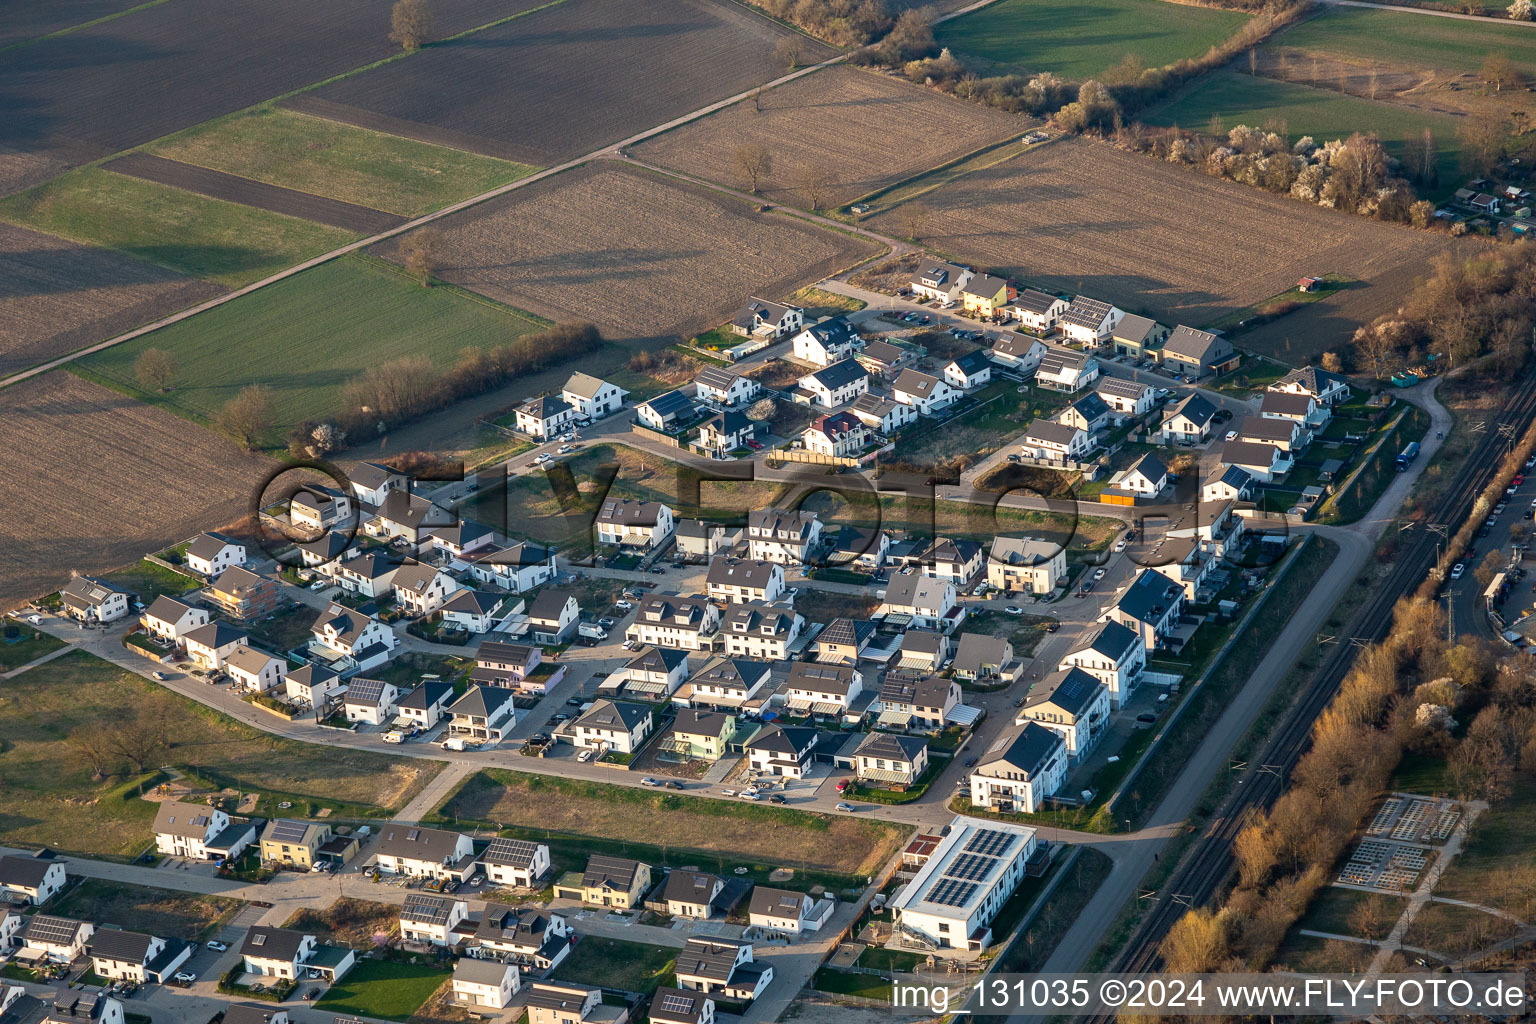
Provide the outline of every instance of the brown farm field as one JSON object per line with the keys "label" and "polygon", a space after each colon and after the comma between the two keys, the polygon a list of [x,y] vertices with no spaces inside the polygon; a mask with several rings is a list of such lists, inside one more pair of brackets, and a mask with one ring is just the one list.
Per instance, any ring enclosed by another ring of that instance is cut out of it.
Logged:
{"label": "brown farm field", "polygon": [[0,392],[0,478],[13,482],[0,497],[0,518],[5,522],[8,541],[0,550],[0,608],[10,607],[68,582],[70,569],[96,573],[140,559],[144,553],[235,519],[244,509],[254,486],[276,462],[240,451],[225,439],[176,417],[59,370],[16,384]]}
{"label": "brown farm field", "polygon": [[[566,0],[520,19],[426,49],[409,59],[393,62],[318,88],[292,104],[296,109],[400,135],[526,163],[549,165],[584,154],[775,78],[786,70],[773,56],[776,45],[790,30],[730,0]],[[832,55],[833,50],[806,39],[802,60],[810,64]]]}
{"label": "brown farm field", "polygon": [[[1305,274],[1345,273],[1359,284],[1307,308],[1311,315],[1283,318],[1249,336],[1235,335],[1234,344],[1276,352],[1286,337],[1296,338],[1292,361],[1348,340],[1355,327],[1401,302],[1418,277],[1427,276],[1432,258],[1455,244],[1446,236],[1335,213],[1083,139],[1064,139],[968,176],[928,195],[924,241],[938,250],[1050,288],[1085,293],[1165,321],[1199,327],[1291,288]],[[876,230],[905,233],[901,206],[871,219]]]}
{"label": "brown farm field", "polygon": [[[556,320],[581,320],[596,323],[610,339],[630,341],[692,336],[724,321],[749,295],[780,296],[818,280],[880,250],[876,244],[804,223],[785,214],[757,214],[748,203],[646,171],[611,162],[599,162],[553,177],[436,222],[443,240],[441,278]],[[385,243],[381,255],[397,259],[398,242]]]}
{"label": "brown farm field", "polygon": [[760,143],[772,151],[773,165],[760,188],[767,200],[809,208],[811,204],[801,185],[808,169],[824,173],[830,182],[818,205],[829,209],[1027,130],[1030,120],[991,108],[965,102],[885,75],[838,65],[762,93],[760,112],[750,99],[641,143],[629,151],[639,160],[744,188],[733,162],[732,149],[743,142]]}
{"label": "brown farm field", "polygon": [[80,244],[8,224],[0,224],[0,376],[14,373],[186,307],[225,290],[212,282],[191,279],[120,253]]}

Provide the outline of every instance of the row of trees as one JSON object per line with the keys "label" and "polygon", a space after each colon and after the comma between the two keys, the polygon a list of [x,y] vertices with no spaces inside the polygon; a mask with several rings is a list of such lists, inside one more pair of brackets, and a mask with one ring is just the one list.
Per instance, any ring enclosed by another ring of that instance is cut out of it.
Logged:
{"label": "row of trees", "polygon": [[770,14],[836,46],[851,46],[867,44],[883,36],[891,30],[896,20],[885,0],[755,0],[756,4]]}

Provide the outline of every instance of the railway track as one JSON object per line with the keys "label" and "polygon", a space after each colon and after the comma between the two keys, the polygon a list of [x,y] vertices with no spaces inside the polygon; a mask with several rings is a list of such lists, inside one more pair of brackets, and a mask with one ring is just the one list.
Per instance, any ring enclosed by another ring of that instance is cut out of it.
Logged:
{"label": "railway track", "polygon": [[[1312,724],[1333,697],[1353,663],[1358,649],[1353,644],[1340,643],[1323,662],[1301,700],[1292,708],[1257,760],[1272,770],[1250,771],[1242,785],[1229,795],[1194,848],[1170,878],[1154,910],[1146,917],[1109,968],[1118,972],[1152,972],[1161,968],[1160,942],[1184,910],[1208,902],[1233,866],[1232,843],[1249,808],[1268,808],[1284,790],[1289,774],[1307,747]],[[1458,524],[1469,516],[1475,499],[1497,470],[1504,441],[1496,427],[1513,423],[1520,430],[1536,416],[1536,375],[1523,382],[1459,470],[1450,487],[1432,511],[1429,522]],[[1387,634],[1397,600],[1414,591],[1437,561],[1437,539],[1426,530],[1403,552],[1390,576],[1357,614],[1350,626],[1349,636],[1375,642]],[[1095,1024],[1111,1020],[1112,1013],[1087,1018]]]}

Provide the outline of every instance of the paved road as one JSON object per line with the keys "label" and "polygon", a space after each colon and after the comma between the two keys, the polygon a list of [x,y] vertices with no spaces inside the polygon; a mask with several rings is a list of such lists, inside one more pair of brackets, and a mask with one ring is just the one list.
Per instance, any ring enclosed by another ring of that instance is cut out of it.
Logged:
{"label": "paved road", "polygon": [[1505,17],[1495,17],[1389,4],[1366,2],[1362,0],[1321,0],[1321,2],[1337,6],[1380,9],[1404,13],[1482,22],[1489,22],[1507,26],[1513,25],[1528,28],[1536,28],[1536,21],[1518,21]]}

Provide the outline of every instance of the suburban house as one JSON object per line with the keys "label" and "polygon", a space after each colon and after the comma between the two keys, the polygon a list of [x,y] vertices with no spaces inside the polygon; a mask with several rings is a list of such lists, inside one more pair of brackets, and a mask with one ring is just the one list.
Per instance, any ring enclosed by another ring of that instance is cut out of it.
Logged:
{"label": "suburban house", "polygon": [[1154,497],[1167,486],[1169,474],[1166,468],[1153,452],[1147,452],[1116,478],[1114,485],[1118,488],[1141,496]]}
{"label": "suburban house", "polygon": [[1115,354],[1129,356],[1137,360],[1154,356],[1169,334],[1168,328],[1146,317],[1134,314],[1125,314],[1112,330],[1110,339]]}
{"label": "suburban house", "polygon": [[439,561],[449,565],[455,560],[465,561],[476,552],[482,551],[488,554],[495,549],[495,533],[481,524],[466,520],[450,525],[433,527],[424,545],[429,542],[430,546],[423,551],[437,556]]}
{"label": "suburban house", "polygon": [[914,785],[921,777],[928,766],[927,742],[919,737],[877,731],[867,733],[856,749],[854,755],[855,775],[859,782],[904,788]]}
{"label": "suburban house", "polygon": [[1055,417],[1058,422],[1084,430],[1092,434],[1108,426],[1113,412],[1106,402],[1095,392],[1089,392],[1068,405]]}
{"label": "suburban house", "polygon": [[876,633],[876,626],[871,620],[840,617],[831,622],[816,636],[813,647],[818,662],[824,664],[855,665],[864,654]]}
{"label": "suburban house", "polygon": [[651,594],[642,600],[634,620],[626,629],[626,637],[637,644],[688,650],[707,650],[711,645],[711,638],[721,622],[721,610],[706,598],[701,596],[687,597]]}
{"label": "suburban house", "polygon": [[739,940],[691,936],[677,958],[675,968],[678,987],[739,1002],[750,1002],[763,992],[774,976],[772,966],[754,962],[752,943]]}
{"label": "suburban house", "polygon": [[188,568],[205,577],[213,577],[231,567],[243,567],[246,561],[246,545],[218,532],[205,532],[194,539],[187,548],[184,557]]}
{"label": "suburban house", "polygon": [[1158,572],[1144,568],[1117,598],[1114,604],[1100,616],[1100,621],[1116,622],[1137,634],[1141,639],[1147,652],[1166,646],[1178,623],[1184,604],[1183,589]]}
{"label": "suburban house", "polygon": [[138,932],[102,927],[94,933],[90,945],[93,973],[102,978],[139,984],[162,983],[172,978],[174,974],[197,950],[194,944],[178,939],[166,939]]}
{"label": "suburban house", "polygon": [[1066,339],[1091,347],[1102,345],[1109,341],[1116,327],[1125,314],[1110,303],[1080,295],[1075,298],[1061,315],[1060,327]]}
{"label": "suburban house", "polygon": [[83,575],[73,578],[60,592],[63,613],[82,622],[108,623],[125,617],[130,611],[130,593],[103,579]]}
{"label": "suburban house", "polygon": [[1342,401],[1347,401],[1351,393],[1347,378],[1309,366],[1292,371],[1270,385],[1267,391],[1308,395],[1321,405],[1333,406]]}
{"label": "suburban house", "polygon": [[654,727],[653,711],[649,705],[601,699],[596,701],[571,724],[572,741],[577,747],[624,754],[633,754],[642,746]]}
{"label": "suburban house", "polygon": [[1220,474],[1209,480],[1202,487],[1201,497],[1203,502],[1246,501],[1252,499],[1254,479],[1245,469],[1235,465],[1221,467]]}
{"label": "suburban house", "polygon": [[918,677],[890,671],[883,680],[878,700],[880,708],[878,721],[881,726],[934,733],[944,728],[962,706],[959,682],[935,676]]}
{"label": "suburban house", "polygon": [[179,643],[185,634],[196,628],[207,624],[210,618],[207,610],[189,605],[167,595],[159,595],[140,616],[139,622],[149,634],[172,643]]}
{"label": "suburban house", "polygon": [[935,840],[916,873],[890,904],[895,918],[896,941],[900,945],[937,956],[976,956],[994,943],[992,923],[1027,874],[1040,874],[1050,860],[1037,843],[1033,829],[1009,823],[956,816]]}
{"label": "suburban house", "polygon": [[1105,376],[1100,379],[1095,392],[1119,419],[1139,417],[1151,411],[1156,402],[1156,392],[1151,386],[1127,379]]}
{"label": "suburban house", "polygon": [[574,410],[577,418],[590,421],[602,418],[620,410],[628,392],[614,384],[583,372],[576,372],[566,381],[560,398]]}
{"label": "suburban house", "polygon": [[451,983],[453,1001],[466,1007],[493,1010],[502,1010],[508,1007],[521,986],[519,968],[516,964],[465,957],[455,962]]}
{"label": "suburban house", "polygon": [[838,315],[806,327],[794,335],[792,342],[792,351],[795,358],[816,366],[825,367],[852,357],[857,349],[862,346],[862,339],[844,316]]}
{"label": "suburban house", "polygon": [[943,377],[951,386],[963,391],[969,391],[989,383],[991,379],[992,366],[985,350],[977,349],[952,360],[943,367]]}
{"label": "suburban house", "polygon": [[1001,311],[1009,303],[1009,290],[1006,280],[987,274],[979,273],[971,276],[969,280],[961,286],[960,293],[963,308],[967,314],[989,318]]}
{"label": "suburban house", "polygon": [[483,870],[488,880],[497,884],[533,888],[550,872],[552,863],[548,844],[499,837],[492,840],[481,856]]}
{"label": "suburban house", "polygon": [[805,778],[813,762],[813,750],[817,742],[817,730],[810,728],[770,724],[759,730],[746,744],[746,753],[751,769],[761,775],[798,779]]}
{"label": "suburban house", "polygon": [[1070,667],[1053,672],[1031,688],[1016,718],[1016,723],[1035,722],[1059,734],[1065,742],[1068,759],[1074,764],[1097,743],[1107,729],[1110,713],[1109,688],[1081,668]]}
{"label": "suburban house", "polygon": [[416,683],[416,688],[400,697],[395,703],[395,714],[422,731],[433,728],[446,717],[453,702],[453,683],[445,683],[432,678]]}
{"label": "suburban house", "polygon": [[1214,426],[1216,408],[1208,399],[1197,393],[1191,393],[1164,412],[1158,438],[1161,444],[1198,444],[1208,439]]}
{"label": "suburban house", "polygon": [[1299,422],[1288,418],[1270,418],[1249,415],[1243,418],[1238,427],[1239,439],[1245,442],[1257,442],[1273,445],[1289,455],[1305,447],[1310,437]]}
{"label": "suburban house", "polygon": [[964,267],[938,260],[924,259],[908,282],[908,286],[913,294],[920,299],[951,301],[957,301],[960,290],[971,278],[972,272]]}
{"label": "suburban house", "polygon": [[302,533],[317,535],[340,527],[350,522],[354,513],[353,499],[348,493],[327,485],[309,483],[298,486],[288,501],[288,515],[290,523]]}
{"label": "suburban house", "polygon": [[235,650],[248,642],[248,633],[228,623],[215,620],[189,631],[183,637],[187,655],[196,666],[209,672],[222,670]]}
{"label": "suburban house", "polygon": [[800,330],[804,325],[804,310],[799,307],[752,297],[733,319],[730,325],[733,332],[740,336],[779,339]]}
{"label": "suburban house", "polygon": [[852,412],[844,411],[835,414],[818,416],[802,433],[801,440],[805,450],[832,457],[849,458],[856,457],[870,442],[870,428]]}
{"label": "suburban house", "polygon": [[245,973],[296,981],[301,979],[306,971],[314,972],[325,980],[335,983],[355,964],[356,954],[352,949],[318,943],[316,936],[290,929],[264,926],[253,926],[248,931],[239,951],[242,958]]}
{"label": "suburban house", "polygon": [[835,905],[832,900],[825,900],[820,904],[807,893],[779,889],[766,886],[754,886],[749,904],[748,913],[750,926],[771,934],[796,937],[804,933],[818,930],[825,923]]}
{"label": "suburban house", "polygon": [[822,540],[822,525],[814,512],[790,512],[771,508],[750,511],[748,515],[747,537],[749,558],[760,561],[772,561],[788,565],[801,565],[811,561]]}
{"label": "suburban house", "polygon": [[284,685],[289,665],[284,657],[242,644],[236,647],[225,660],[224,668],[236,688],[249,692],[264,693]]}
{"label": "suburban house", "polygon": [[782,565],[774,562],[745,560],[728,556],[718,556],[711,561],[706,578],[707,591],[711,598],[724,602],[774,602],[785,592],[785,579]]}
{"label": "suburban house", "polygon": [[288,673],[285,678],[285,695],[289,702],[307,705],[318,708],[325,707],[333,697],[339,697],[346,686],[336,673],[326,668],[309,663]]}
{"label": "suburban house", "polygon": [[375,862],[382,873],[463,881],[472,874],[475,866],[474,847],[469,836],[457,832],[393,823],[381,825]]}
{"label": "suburban house", "polygon": [[505,593],[461,588],[452,592],[439,608],[444,627],[459,629],[472,634],[484,634],[494,629],[508,599]]}
{"label": "suburban house", "polygon": [[[789,674],[783,688],[786,708],[792,713],[826,717],[840,717],[849,713],[852,702],[862,693],[863,675],[853,664],[827,664],[816,662],[797,661],[791,664]],[[849,623],[853,620],[842,619],[835,621]]]}
{"label": "suburban house", "polygon": [[920,352],[916,349],[894,344],[888,341],[878,340],[867,343],[862,351],[856,355],[857,360],[872,374],[884,380],[890,380],[903,368],[917,361]]}
{"label": "suburban house", "polygon": [[1064,781],[1069,763],[1065,741],[1060,734],[1031,721],[1008,727],[970,773],[970,798],[974,806],[1001,812],[1035,813],[1045,801],[1056,793]]}
{"label": "suburban house", "polygon": [[727,713],[693,708],[679,708],[669,731],[660,741],[662,750],[681,760],[701,760],[716,761],[725,754],[728,745],[736,733],[736,716]]}
{"label": "suburban house", "polygon": [[345,718],[348,722],[377,726],[382,726],[394,716],[399,691],[395,684],[381,680],[355,677],[349,682],[342,699],[342,706]]}
{"label": "suburban house", "polygon": [[480,582],[494,585],[511,593],[522,593],[546,583],[556,575],[556,549],[531,542],[518,542],[476,558],[470,565],[470,575]]}
{"label": "suburban house", "polygon": [[376,507],[384,501],[390,492],[407,486],[407,476],[386,464],[375,462],[361,462],[347,475],[353,495],[362,506]]}
{"label": "suburban house", "polygon": [[958,589],[964,587],[980,575],[983,568],[983,550],[980,544],[972,540],[942,538],[936,542],[923,559],[922,570],[927,575],[954,583]]}
{"label": "suburban house", "polygon": [[1094,383],[1101,375],[1101,366],[1092,355],[1061,347],[1051,347],[1043,354],[1036,372],[1035,381],[1041,387],[1068,393],[1075,392]]}
{"label": "suburban house", "polygon": [[670,432],[696,418],[696,410],[693,400],[678,390],[671,390],[638,405],[636,409],[636,419],[642,425],[663,433]]}
{"label": "suburban house", "polygon": [[677,521],[674,532],[676,551],[683,556],[697,560],[710,558],[726,545],[726,527],[721,524],[694,518],[685,518]]}
{"label": "suburban house", "polygon": [[64,862],[55,858],[33,855],[7,855],[0,858],[0,898],[8,902],[20,902],[36,907],[44,905],[63,888],[68,879]]}
{"label": "suburban house", "polygon": [[888,435],[917,420],[918,416],[917,410],[913,406],[871,394],[865,394],[857,399],[848,410],[874,431],[881,434]]}
{"label": "suburban house", "polygon": [[312,822],[294,819],[277,819],[266,828],[260,840],[259,849],[261,863],[272,866],[281,866],[305,872],[310,871],[320,860],[320,849],[332,836],[332,827],[322,822]]}
{"label": "suburban house", "polygon": [[1026,375],[1037,370],[1049,348],[1044,342],[1031,336],[1012,333],[1004,333],[993,342],[991,350],[991,360]]}
{"label": "suburban house", "polygon": [[593,854],[589,858],[584,872],[577,878],[562,878],[555,886],[555,898],[573,899],[584,903],[626,909],[639,905],[642,897],[651,886],[651,868],[646,864],[630,859],[601,854]]}
{"label": "suburban house", "polygon": [[602,1002],[602,988],[563,982],[537,981],[532,984],[527,1002],[528,1024],[624,1024],[628,1019],[627,1009],[608,1006]]}
{"label": "suburban house", "polygon": [[576,597],[570,593],[550,587],[539,590],[527,612],[535,643],[557,645],[565,642],[575,630],[579,620],[580,610]]}
{"label": "suburban house", "polygon": [[353,544],[354,537],[347,533],[333,530],[324,533],[312,540],[296,542],[295,547],[299,554],[302,567],[311,569],[330,576],[332,568],[336,562],[345,558],[354,557],[361,550]]}
{"label": "suburban house", "polygon": [[518,964],[521,968],[545,974],[564,959],[571,949],[572,934],[565,915],[535,908],[516,909],[500,904],[488,903],[469,941],[505,961]]}
{"label": "suburban house", "polygon": [[395,575],[403,564],[402,559],[388,550],[375,549],[332,565],[330,575],[346,592],[377,600],[387,596],[393,589]]}
{"label": "suburban house", "polygon": [[905,622],[909,627],[950,630],[963,616],[963,610],[958,609],[956,589],[949,581],[914,573],[910,575],[893,577],[887,587],[886,595],[876,612],[889,622],[893,616],[906,616]]}
{"label": "suburban house", "polygon": [[716,1024],[716,1010],[714,1000],[703,994],[670,987],[660,987],[654,992],[648,1015],[650,1024]]}
{"label": "suburban house", "polygon": [[1008,308],[1009,312],[1022,323],[1025,329],[1038,334],[1045,334],[1055,329],[1070,304],[1063,298],[1034,289],[1020,289]]}
{"label": "suburban house", "polygon": [[1294,465],[1287,452],[1273,444],[1258,441],[1237,440],[1226,442],[1222,449],[1220,464],[1224,467],[1235,467],[1244,471],[1252,480],[1262,483],[1271,483],[1289,471]]}
{"label": "suburban house", "polygon": [[661,899],[666,905],[666,913],[674,917],[707,919],[724,907],[717,907],[716,902],[725,891],[725,882],[719,876],[701,871],[682,869],[672,869],[663,887]]}
{"label": "suburban house", "polygon": [[695,398],[717,408],[737,408],[749,404],[761,393],[761,386],[758,381],[736,369],[708,365],[701,368],[695,379]]}
{"label": "suburban house", "polygon": [[725,643],[725,653],[732,658],[749,658],[778,661],[786,660],[792,646],[796,643],[805,624],[804,618],[787,605],[753,602],[727,606],[720,629]]}
{"label": "suburban house", "polygon": [[828,409],[836,409],[853,401],[869,391],[869,373],[857,359],[845,358],[800,378],[799,391],[807,404],[812,404]]}
{"label": "suburban house", "polygon": [[[41,1024],[124,1024],[126,1016],[122,1001],[103,989],[90,990],[77,989],[64,985],[58,988],[47,1002],[40,1019]],[[4,996],[4,990],[0,988],[0,996]],[[16,1015],[6,1014],[8,1018]]]}
{"label": "suburban house", "polygon": [[1119,708],[1137,686],[1146,664],[1146,648],[1138,633],[1114,621],[1106,621],[1097,626],[1063,657],[1059,668],[1079,668],[1103,683],[1108,688],[1111,707]]}
{"label": "suburban house", "polygon": [[1092,435],[1081,427],[1069,425],[1056,420],[1036,419],[1027,428],[1021,443],[1021,450],[1026,457],[1042,461],[1056,463],[1076,462],[1087,456],[1096,447]]}
{"label": "suburban house", "polygon": [[454,513],[419,495],[413,494],[403,488],[390,493],[372,516],[363,523],[364,533],[387,541],[402,540],[415,548],[430,542],[432,529],[455,525],[458,519]]}
{"label": "suburban house", "polygon": [[397,607],[410,616],[417,617],[429,615],[439,610],[453,593],[461,588],[458,582],[441,569],[419,562],[414,562],[400,566],[393,577],[393,589]]}
{"label": "suburban house", "polygon": [[255,828],[248,824],[232,824],[228,815],[223,810],[210,806],[172,800],[159,803],[152,828],[155,835],[157,852],[165,856],[181,857],[194,860],[215,860],[236,857],[255,839]]}
{"label": "suburban house", "polygon": [[[508,687],[519,690],[527,690],[530,680],[544,662],[542,649],[535,645],[486,640],[482,642],[476,654],[476,666],[469,675],[470,682],[483,685]],[[539,685],[539,692],[544,692],[548,685]]]}
{"label": "suburban house", "polygon": [[648,550],[659,545],[672,534],[675,524],[674,514],[671,508],[660,502],[610,498],[605,500],[596,518],[598,541],[603,544],[633,547]]}
{"label": "suburban house", "polygon": [[451,736],[463,737],[474,741],[492,744],[499,743],[514,728],[516,721],[514,692],[507,688],[472,685],[447,709],[451,719],[449,731]]}
{"label": "suburban house", "polygon": [[545,395],[533,399],[517,407],[513,412],[517,429],[540,441],[548,441],[571,429],[574,425],[577,413],[573,405],[560,396]]}
{"label": "suburban house", "polygon": [[1322,406],[1310,395],[1271,390],[1265,392],[1261,400],[1260,414],[1261,418],[1291,421],[1311,432],[1326,425],[1332,414],[1330,407]]}
{"label": "suburban house", "polygon": [[769,680],[770,666],[746,660],[714,657],[688,680],[687,699],[690,705],[736,710],[754,699],[758,692]]}
{"label": "suburban house", "polygon": [[1009,640],[1003,637],[974,633],[961,633],[952,666],[955,677],[963,681],[989,683],[1011,678],[1017,667],[1014,662],[1014,649]]}
{"label": "suburban house", "polygon": [[454,942],[453,930],[468,917],[468,905],[465,901],[427,893],[413,892],[406,895],[399,916],[400,936],[405,940],[446,947]]}
{"label": "suburban house", "polygon": [[688,654],[684,650],[643,645],[616,675],[623,684],[623,690],[649,700],[658,700],[670,697],[681,685],[689,670]]}
{"label": "suburban house", "polygon": [[1009,593],[1015,592],[1042,595],[1051,593],[1066,573],[1065,547],[1058,543],[1038,538],[1000,536],[994,539],[987,563],[987,581],[993,587]]}
{"label": "suburban house", "polygon": [[754,439],[756,424],[739,411],[727,410],[708,419],[698,428],[697,443],[701,446],[722,455],[745,447]]}
{"label": "suburban house", "polygon": [[1177,537],[1168,536],[1158,554],[1158,563],[1151,568],[1181,587],[1187,602],[1195,602],[1199,591],[1216,567],[1216,560],[1195,537]]}
{"label": "suburban house", "polygon": [[391,630],[374,618],[332,602],[317,618],[311,628],[310,651],[335,669],[364,671],[387,663],[399,641]]}
{"label": "suburban house", "polygon": [[1163,343],[1160,354],[1162,365],[1193,380],[1207,375],[1223,373],[1235,368],[1241,360],[1227,340],[1212,333],[1178,325]]}
{"label": "suburban house", "polygon": [[873,572],[883,567],[892,544],[891,533],[886,530],[848,526],[843,526],[831,538],[831,549],[828,556],[828,564],[833,566]]}
{"label": "suburban house", "polygon": [[40,913],[30,917],[21,932],[22,949],[17,953],[17,959],[26,962],[42,962],[69,964],[84,955],[95,929],[94,923]]}
{"label": "suburban house", "polygon": [[897,402],[911,406],[923,415],[934,415],[953,404],[961,397],[961,393],[944,380],[909,367],[901,371],[893,384],[892,395]]}

